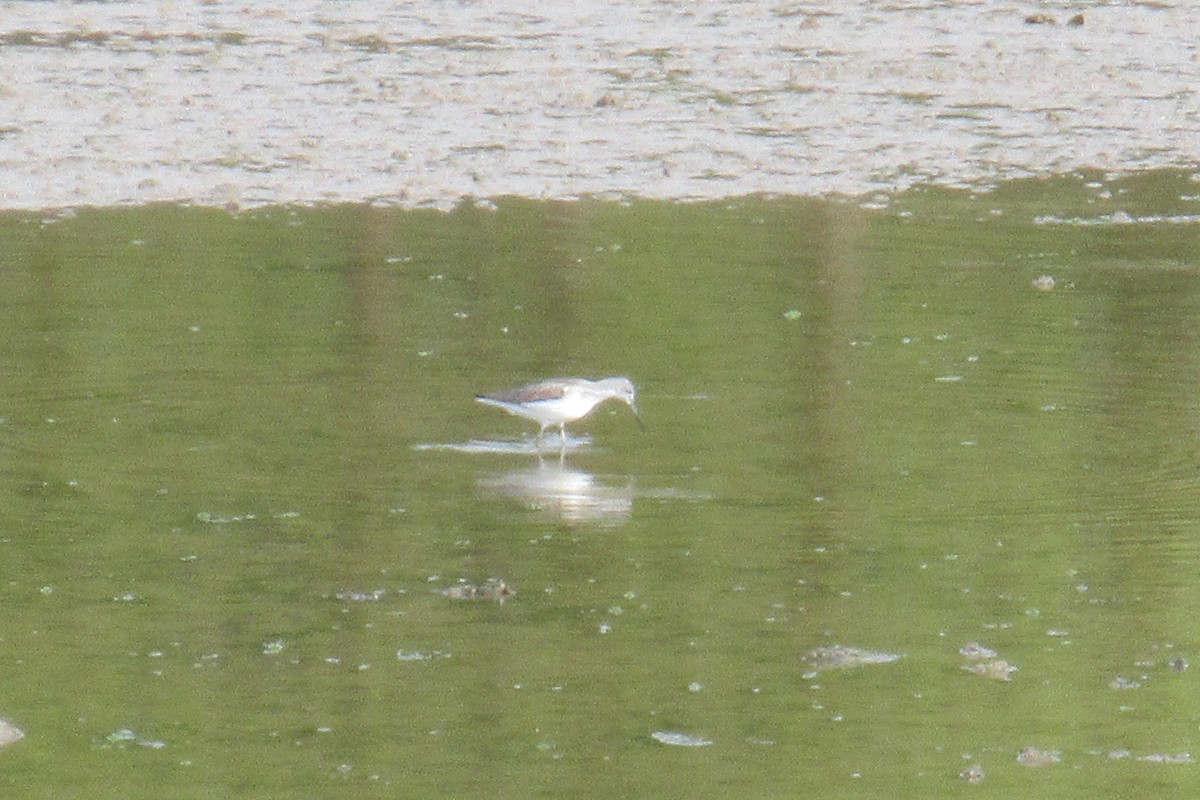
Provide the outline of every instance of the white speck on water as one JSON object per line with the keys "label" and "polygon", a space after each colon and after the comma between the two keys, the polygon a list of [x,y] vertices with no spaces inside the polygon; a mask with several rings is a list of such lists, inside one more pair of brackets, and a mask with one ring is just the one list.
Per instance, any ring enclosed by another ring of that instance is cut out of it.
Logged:
{"label": "white speck on water", "polygon": [[677,731],[656,731],[651,734],[652,739],[664,745],[686,747],[700,747],[713,745],[713,741],[704,737]]}

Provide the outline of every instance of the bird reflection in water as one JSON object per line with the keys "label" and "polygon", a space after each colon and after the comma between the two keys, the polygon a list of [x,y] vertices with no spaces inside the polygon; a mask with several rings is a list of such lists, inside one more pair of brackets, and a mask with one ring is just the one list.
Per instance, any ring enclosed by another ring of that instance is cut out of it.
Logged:
{"label": "bird reflection in water", "polygon": [[624,524],[631,516],[634,492],[631,480],[627,479],[624,486],[607,485],[597,480],[594,474],[571,467],[560,453],[560,458],[541,460],[533,467],[510,471],[482,478],[478,482],[479,487],[486,491],[514,499],[553,518],[572,525],[591,524],[613,527]]}

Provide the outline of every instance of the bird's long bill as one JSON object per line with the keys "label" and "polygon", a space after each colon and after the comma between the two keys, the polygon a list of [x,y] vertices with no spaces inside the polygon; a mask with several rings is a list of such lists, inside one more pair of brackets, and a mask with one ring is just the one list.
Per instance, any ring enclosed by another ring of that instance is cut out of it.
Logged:
{"label": "bird's long bill", "polygon": [[637,409],[636,405],[631,404],[630,407],[633,414],[641,430],[646,431],[646,426],[640,414]]}

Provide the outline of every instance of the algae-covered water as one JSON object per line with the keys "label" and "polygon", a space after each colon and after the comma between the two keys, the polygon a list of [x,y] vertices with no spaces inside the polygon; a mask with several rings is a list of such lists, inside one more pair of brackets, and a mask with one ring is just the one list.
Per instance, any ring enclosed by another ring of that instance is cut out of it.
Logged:
{"label": "algae-covered water", "polygon": [[[1195,781],[1198,526],[1196,344],[1200,334],[1200,240],[1193,178],[1168,171],[1115,182],[1091,176],[1013,182],[988,195],[932,188],[898,195],[886,207],[795,198],[702,204],[505,201],[446,213],[355,206],[229,212],[156,206],[0,217],[0,519],[2,718],[26,735],[0,750],[6,792],[14,796],[165,797],[457,796],[948,797],[970,792],[1051,796],[1128,792],[1187,798]],[[534,427],[471,401],[475,393],[555,374],[633,376],[646,431],[618,403],[575,425],[566,456],[521,453]]]}

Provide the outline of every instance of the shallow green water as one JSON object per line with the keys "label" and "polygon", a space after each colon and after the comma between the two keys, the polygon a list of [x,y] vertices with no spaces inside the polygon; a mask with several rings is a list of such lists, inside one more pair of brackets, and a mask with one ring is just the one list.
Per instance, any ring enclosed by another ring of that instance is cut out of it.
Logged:
{"label": "shallow green water", "polygon": [[[766,797],[957,796],[969,789],[958,773],[977,763],[987,776],[974,793],[1077,796],[1081,788],[1186,797],[1198,766],[1154,761],[1192,752],[1199,725],[1197,592],[1200,246],[1195,185],[1186,176],[1155,174],[1113,185],[1073,178],[1012,184],[991,195],[914,191],[885,206],[779,199],[703,205],[508,202],[446,215],[346,207],[228,214],[166,207],[0,217],[0,600],[0,714],[27,734],[0,752],[2,784],[31,796],[217,796]],[[531,435],[530,425],[470,401],[473,394],[550,374],[627,374],[638,382],[646,433],[618,405],[574,427],[586,443],[564,459],[492,451]],[[816,672],[804,654],[835,643],[904,655],[894,663]],[[971,674],[958,649],[976,640],[1019,669],[1006,682]],[[517,589],[505,604],[450,599],[433,590],[495,577]],[[1015,760],[1025,745],[1060,753],[1061,761],[1036,770]],[[653,735],[684,732],[711,746],[670,746]],[[1032,287],[1040,274],[1057,279],[1051,292]]]}

